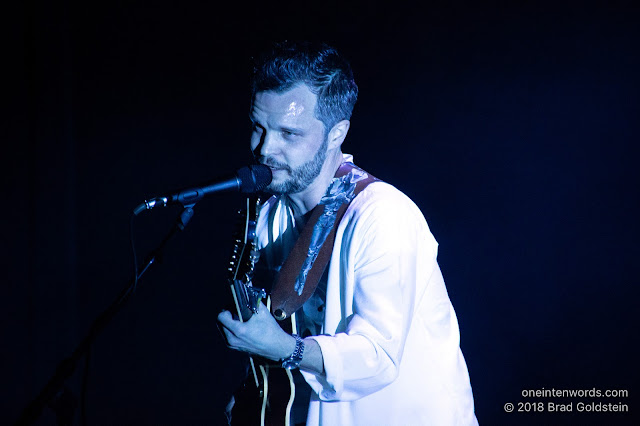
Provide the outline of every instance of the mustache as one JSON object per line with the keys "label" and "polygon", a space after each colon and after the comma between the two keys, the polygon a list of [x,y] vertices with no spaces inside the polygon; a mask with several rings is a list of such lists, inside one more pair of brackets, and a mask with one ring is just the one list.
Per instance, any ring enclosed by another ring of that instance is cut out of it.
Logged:
{"label": "mustache", "polygon": [[287,171],[291,171],[290,167],[285,163],[280,162],[272,158],[268,157],[259,157],[257,160],[259,163],[264,165],[269,166],[274,168],[283,169]]}

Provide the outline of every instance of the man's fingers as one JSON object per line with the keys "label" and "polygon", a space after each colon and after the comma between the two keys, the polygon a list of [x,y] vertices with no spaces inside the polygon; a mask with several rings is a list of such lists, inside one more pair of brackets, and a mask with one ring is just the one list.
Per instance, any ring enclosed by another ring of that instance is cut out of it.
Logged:
{"label": "man's fingers", "polygon": [[238,322],[233,319],[231,312],[225,310],[221,312],[220,313],[217,318],[220,323],[225,327],[230,330],[231,330],[232,332],[236,325],[235,323]]}
{"label": "man's fingers", "polygon": [[243,351],[247,351],[243,342],[242,338],[237,336],[236,333],[241,331],[242,323],[234,319],[229,311],[223,311],[218,316],[219,323],[218,328],[221,332],[228,347],[235,350]]}

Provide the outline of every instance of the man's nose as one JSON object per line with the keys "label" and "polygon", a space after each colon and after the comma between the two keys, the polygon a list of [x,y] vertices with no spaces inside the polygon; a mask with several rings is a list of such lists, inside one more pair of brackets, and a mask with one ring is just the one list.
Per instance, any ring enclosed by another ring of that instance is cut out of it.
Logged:
{"label": "man's nose", "polygon": [[278,152],[279,146],[278,141],[276,135],[272,132],[267,132],[265,131],[262,136],[261,145],[260,143],[259,152],[261,156],[266,157],[272,156],[274,154]]}

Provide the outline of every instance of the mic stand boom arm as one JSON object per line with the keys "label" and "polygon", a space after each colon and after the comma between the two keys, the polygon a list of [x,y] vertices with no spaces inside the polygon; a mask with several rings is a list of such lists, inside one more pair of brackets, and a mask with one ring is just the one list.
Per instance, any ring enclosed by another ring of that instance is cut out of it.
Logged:
{"label": "mic stand boom arm", "polygon": [[[126,288],[121,292],[113,303],[94,320],[88,333],[69,357],[59,363],[54,374],[35,399],[34,398],[23,411],[16,425],[31,425],[38,419],[47,404],[54,405],[56,399],[63,395],[62,387],[67,379],[73,374],[80,359],[86,354],[97,337],[120,310],[136,290],[135,284],[155,261],[161,259],[165,245],[179,231],[183,231],[194,214],[193,209],[195,203],[185,206],[171,230],[154,250],[150,254],[138,275],[133,277]],[[62,422],[70,425],[73,413],[64,414],[55,409],[59,424],[62,417],[68,417]]]}

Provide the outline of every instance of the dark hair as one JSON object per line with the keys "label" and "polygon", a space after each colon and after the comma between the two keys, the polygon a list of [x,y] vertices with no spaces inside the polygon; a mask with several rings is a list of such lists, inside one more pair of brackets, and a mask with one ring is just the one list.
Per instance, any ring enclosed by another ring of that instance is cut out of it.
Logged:
{"label": "dark hair", "polygon": [[287,91],[297,84],[304,83],[317,97],[317,105],[314,113],[317,119],[323,123],[327,133],[338,121],[350,119],[358,94],[358,88],[354,80],[352,71],[348,62],[340,56],[336,49],[323,43],[285,41],[274,44],[255,59],[251,82],[252,100],[256,93],[264,91],[273,91],[280,93]]}

